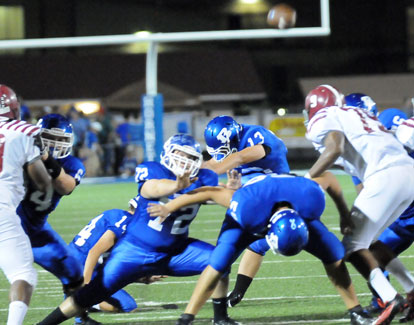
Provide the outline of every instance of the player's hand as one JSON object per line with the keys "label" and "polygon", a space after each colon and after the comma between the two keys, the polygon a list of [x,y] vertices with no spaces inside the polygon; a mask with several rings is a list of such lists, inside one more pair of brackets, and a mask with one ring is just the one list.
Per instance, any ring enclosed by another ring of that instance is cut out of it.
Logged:
{"label": "player's hand", "polygon": [[348,235],[352,234],[353,230],[356,227],[351,219],[349,214],[345,217],[341,217],[340,220],[340,225],[341,233],[344,235]]}
{"label": "player's hand", "polygon": [[169,210],[166,206],[161,204],[149,203],[147,209],[148,214],[149,212],[150,217],[159,217],[160,219],[160,224],[165,221],[166,218],[170,215],[170,211]]}
{"label": "player's hand", "polygon": [[193,178],[190,178],[190,171],[188,171],[183,174],[184,175],[178,176],[177,176],[176,180],[177,186],[177,190],[181,190],[186,188],[188,187],[198,179],[197,177]]}
{"label": "player's hand", "polygon": [[233,290],[227,297],[227,306],[229,307],[233,307],[237,305],[242,299],[243,297],[244,296],[239,293],[235,294]]}
{"label": "player's hand", "polygon": [[34,139],[34,143],[40,150],[40,155],[42,156],[42,160],[45,161],[47,159],[48,155],[48,149],[39,133],[38,135],[36,135]]}
{"label": "player's hand", "polygon": [[162,281],[162,279],[167,277],[169,276],[161,275],[155,275],[151,276],[146,276],[139,278],[136,282],[140,283],[149,284],[159,281]]}
{"label": "player's hand", "polygon": [[227,171],[227,176],[228,180],[226,186],[226,188],[233,190],[238,190],[241,186],[241,174],[234,169]]}

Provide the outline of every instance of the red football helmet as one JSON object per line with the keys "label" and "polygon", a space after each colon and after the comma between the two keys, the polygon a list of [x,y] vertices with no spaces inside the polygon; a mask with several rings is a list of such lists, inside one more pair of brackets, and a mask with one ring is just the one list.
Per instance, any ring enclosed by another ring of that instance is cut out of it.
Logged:
{"label": "red football helmet", "polygon": [[344,95],[334,87],[329,85],[320,85],[309,92],[305,100],[305,113],[307,113],[309,121],[313,117],[316,112],[323,108],[331,106],[337,106],[342,107],[345,103],[344,99]]}
{"label": "red football helmet", "polygon": [[0,116],[6,117],[17,120],[20,120],[20,104],[14,91],[10,88],[4,85],[0,85]]}

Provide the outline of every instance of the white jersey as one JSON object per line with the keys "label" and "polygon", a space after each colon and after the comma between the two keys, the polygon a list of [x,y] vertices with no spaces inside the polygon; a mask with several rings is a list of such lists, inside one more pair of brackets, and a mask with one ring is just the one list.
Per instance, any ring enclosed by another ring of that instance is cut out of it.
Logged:
{"label": "white jersey", "polygon": [[0,116],[0,205],[0,209],[11,209],[15,210],[18,205],[23,198],[25,193],[23,170],[24,165],[40,158],[40,149],[34,143],[35,136],[40,132],[40,128],[34,125],[26,123],[25,121],[11,120]]}
{"label": "white jersey", "polygon": [[412,118],[405,120],[398,126],[395,134],[398,140],[406,147],[412,151],[414,150],[414,117],[410,117]]}
{"label": "white jersey", "polygon": [[361,109],[353,107],[341,107],[333,106],[319,110],[308,123],[306,136],[320,152],[324,152],[324,140],[328,133],[332,131],[338,131],[343,133],[346,137],[344,152],[336,163],[340,165],[350,174],[357,177],[363,182],[371,175],[379,171],[393,166],[406,165],[414,166],[414,160],[410,158],[401,143],[395,138],[391,132],[387,131],[377,118]]}

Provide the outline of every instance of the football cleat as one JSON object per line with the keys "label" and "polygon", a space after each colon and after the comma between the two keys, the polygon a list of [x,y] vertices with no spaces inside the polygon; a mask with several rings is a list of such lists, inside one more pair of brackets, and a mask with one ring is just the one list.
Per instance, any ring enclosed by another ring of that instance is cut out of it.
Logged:
{"label": "football cleat", "polygon": [[408,322],[414,320],[414,289],[412,292],[407,293],[406,303],[407,301],[407,308],[404,312],[404,316],[399,319],[399,322],[402,323]]}
{"label": "football cleat", "polygon": [[373,324],[374,325],[387,325],[391,323],[396,314],[401,312],[407,307],[406,300],[399,294],[397,294],[395,298],[391,301],[386,304],[384,309],[380,315],[378,317]]}
{"label": "football cleat", "polygon": [[75,320],[74,325],[101,325],[103,324],[99,322],[94,320],[88,316],[83,316],[85,317],[76,317]]}
{"label": "football cleat", "polygon": [[350,313],[350,324],[353,325],[370,325],[374,324],[375,320],[375,319],[367,317],[367,315],[363,312],[360,313],[353,311],[351,312]]}
{"label": "football cleat", "polygon": [[374,296],[373,295],[371,302],[371,304],[365,307],[364,308],[365,311],[371,315],[375,315],[381,313],[385,307],[385,305],[381,300],[381,299]]}
{"label": "football cleat", "polygon": [[217,320],[212,320],[212,324],[215,325],[241,325],[242,323],[236,321],[227,316],[225,319]]}

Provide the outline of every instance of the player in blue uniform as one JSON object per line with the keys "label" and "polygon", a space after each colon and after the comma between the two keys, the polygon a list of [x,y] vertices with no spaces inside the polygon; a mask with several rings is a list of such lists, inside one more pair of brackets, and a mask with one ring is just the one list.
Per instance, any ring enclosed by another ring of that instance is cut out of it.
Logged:
{"label": "player in blue uniform", "polygon": [[280,208],[287,208],[294,209],[303,219],[309,231],[309,242],[302,248],[322,261],[329,277],[343,299],[351,314],[352,324],[371,324],[373,320],[366,318],[358,301],[344,261],[344,248],[336,236],[327,229],[320,220],[325,207],[325,199],[323,191],[317,183],[306,178],[287,175],[268,174],[256,177],[235,192],[221,188],[203,188],[181,197],[164,205],[152,205],[148,208],[152,216],[159,215],[169,221],[166,216],[182,206],[192,203],[212,199],[218,203],[228,207],[215,250],[212,254],[207,268],[202,274],[187,307],[178,324],[190,324],[199,310],[211,294],[211,289],[221,276],[250,244],[259,245],[266,251],[274,245],[271,241],[257,238],[263,237],[267,233],[269,222],[273,214]]}
{"label": "player in blue uniform", "polygon": [[[42,158],[47,169],[52,178],[53,193],[49,193],[52,197],[47,197],[37,190],[33,184],[29,183],[25,197],[18,207],[17,212],[21,219],[22,225],[31,242],[35,262],[59,278],[63,285],[64,294],[70,294],[83,284],[82,267],[68,249],[66,243],[47,221],[49,214],[54,211],[63,196],[71,193],[80,182],[85,173],[85,168],[79,159],[70,155],[73,143],[73,133],[72,126],[66,118],[58,114],[48,114],[41,118],[37,124],[41,127],[41,137],[48,151],[47,155]],[[85,320],[93,324],[93,320],[89,319],[85,316]]]}
{"label": "player in blue uniform", "polygon": [[[130,200],[130,210],[114,209],[106,210],[91,220],[74,238],[69,244],[69,246],[73,254],[79,261],[83,268],[84,282],[89,283],[94,273],[95,268],[100,265],[99,260],[102,256],[108,255],[115,243],[119,240],[126,230],[127,226],[131,220],[136,207],[137,207],[138,197]],[[120,312],[130,312],[136,309],[137,305],[134,298],[129,295],[125,290],[119,290],[104,302],[93,306],[97,309],[105,311]]]}
{"label": "player in blue uniform", "polygon": [[242,177],[242,184],[246,183],[250,179],[264,173],[269,173],[288,174],[290,171],[286,156],[287,154],[287,149],[283,141],[276,136],[273,132],[261,126],[257,125],[239,124],[231,116],[218,116],[211,120],[206,127],[204,134],[208,153],[212,156],[212,159],[205,163],[205,167],[214,170],[217,174],[222,174],[232,169],[236,168]]}
{"label": "player in blue uniform", "polygon": [[[138,184],[139,204],[125,234],[115,245],[108,259],[92,281],[63,302],[63,303],[39,324],[57,324],[75,315],[80,311],[108,298],[114,293],[139,278],[149,275],[189,276],[201,273],[207,265],[214,246],[188,236],[188,229],[199,208],[199,204],[189,206],[172,213],[168,221],[160,224],[158,219],[151,218],[146,210],[149,203],[158,203],[167,201],[202,186],[215,186],[219,183],[217,174],[207,169],[199,169],[202,163],[202,157],[199,144],[189,135],[177,134],[168,139],[161,155],[161,162],[145,162],[136,167],[136,180]],[[217,287],[214,301],[214,324],[223,325],[238,324],[227,316],[226,299],[228,277],[223,277]]]}

